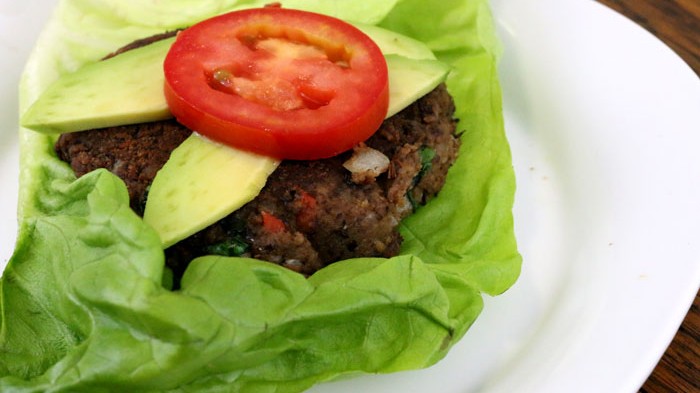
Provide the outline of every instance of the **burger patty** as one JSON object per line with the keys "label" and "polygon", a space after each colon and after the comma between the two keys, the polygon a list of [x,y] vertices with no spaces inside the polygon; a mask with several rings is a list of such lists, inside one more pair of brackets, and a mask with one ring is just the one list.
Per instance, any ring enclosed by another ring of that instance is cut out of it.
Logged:
{"label": "burger patty", "polygon": [[[190,261],[199,256],[212,254],[251,257],[275,263],[307,275],[335,261],[356,257],[391,257],[398,253],[402,241],[397,224],[417,207],[436,195],[444,183],[447,171],[456,158],[459,148],[453,102],[444,85],[440,86],[397,114],[386,120],[372,137],[352,151],[327,159],[311,161],[283,161],[268,179],[265,186],[256,198],[220,221],[165,250],[166,262],[176,277],[180,276]],[[59,158],[70,164],[77,177],[99,168],[105,168],[124,180],[129,192],[131,206],[136,213],[142,215],[150,185],[157,172],[166,162],[171,152],[191,134],[190,130],[171,120],[62,134],[54,146]],[[353,155],[362,155],[370,151],[375,155],[379,152],[388,158],[389,164],[380,174],[354,169],[352,173],[344,166]]]}

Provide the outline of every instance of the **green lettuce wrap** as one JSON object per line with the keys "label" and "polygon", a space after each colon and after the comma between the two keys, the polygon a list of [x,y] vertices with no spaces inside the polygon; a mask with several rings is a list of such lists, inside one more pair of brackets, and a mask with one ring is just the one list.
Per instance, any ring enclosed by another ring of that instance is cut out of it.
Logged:
{"label": "green lettuce wrap", "polygon": [[[513,232],[512,209],[515,186],[510,153],[503,127],[501,93],[496,69],[500,50],[487,0],[445,0],[319,1],[283,0],[283,6],[321,12],[352,21],[377,24],[426,42],[440,59],[454,67],[447,84],[455,100],[463,142],[460,154],[439,196],[402,223],[401,232],[405,239],[400,256],[389,259],[365,258],[337,262],[308,278],[270,263],[242,258],[202,257],[191,263],[177,292],[163,287],[164,257],[157,234],[129,209],[127,190],[119,178],[101,169],[76,180],[70,168],[55,156],[52,147],[56,138],[20,129],[21,167],[18,241],[0,282],[0,392],[297,392],[323,381],[354,373],[384,373],[430,366],[445,356],[450,347],[463,336],[483,307],[482,295],[499,295],[517,280],[521,262]],[[54,79],[135,39],[184,26],[228,10],[265,4],[259,1],[130,0],[61,0],[28,62],[21,84],[20,108],[24,111]]]}

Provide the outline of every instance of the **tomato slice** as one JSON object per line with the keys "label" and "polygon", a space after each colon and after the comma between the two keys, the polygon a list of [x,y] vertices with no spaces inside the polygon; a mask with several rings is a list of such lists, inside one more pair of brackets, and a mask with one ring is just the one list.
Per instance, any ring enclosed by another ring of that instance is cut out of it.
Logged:
{"label": "tomato slice", "polygon": [[203,135],[235,147],[282,159],[316,159],[329,157],[347,150],[372,135],[384,119],[388,106],[388,73],[386,63],[380,50],[372,40],[352,25],[332,17],[303,11],[272,7],[231,12],[203,21],[179,33],[164,62],[166,98],[171,111],[182,124]]}

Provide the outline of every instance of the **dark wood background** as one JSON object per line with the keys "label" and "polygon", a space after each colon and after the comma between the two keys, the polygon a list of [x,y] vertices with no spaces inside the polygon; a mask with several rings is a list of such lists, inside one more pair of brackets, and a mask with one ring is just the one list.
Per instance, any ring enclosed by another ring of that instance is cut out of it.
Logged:
{"label": "dark wood background", "polygon": [[[597,0],[631,19],[657,36],[677,53],[700,75],[700,0]],[[684,322],[666,353],[640,391],[644,393],[700,393],[700,292],[699,292]],[[697,240],[700,241],[700,233]]]}

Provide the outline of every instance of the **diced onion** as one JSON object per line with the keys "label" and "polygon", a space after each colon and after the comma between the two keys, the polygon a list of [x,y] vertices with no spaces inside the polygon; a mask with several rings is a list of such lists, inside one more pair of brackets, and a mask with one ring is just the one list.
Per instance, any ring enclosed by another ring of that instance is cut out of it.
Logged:
{"label": "diced onion", "polygon": [[366,183],[374,181],[375,178],[388,170],[390,163],[390,159],[381,152],[363,144],[354,148],[352,157],[343,163],[344,168],[351,172],[353,182],[358,183]]}

